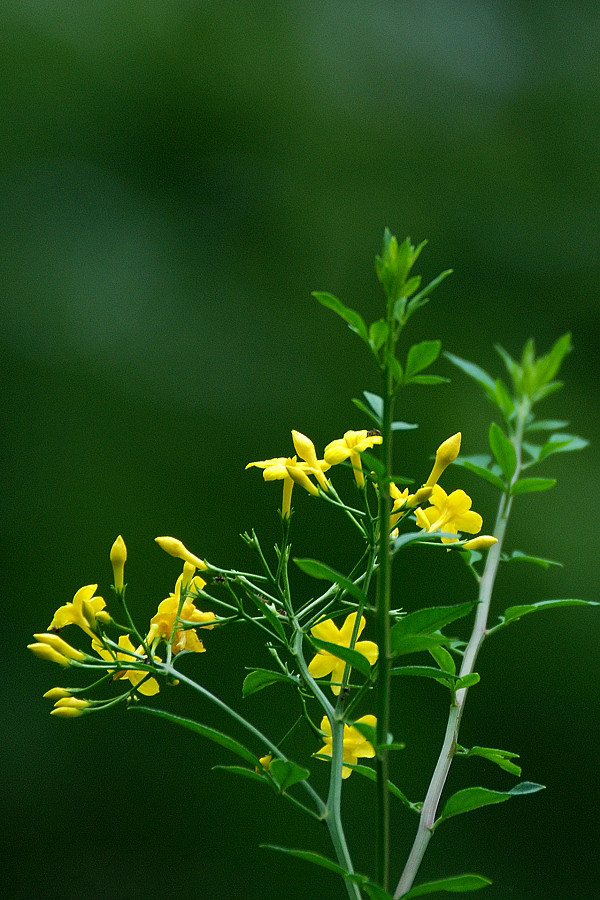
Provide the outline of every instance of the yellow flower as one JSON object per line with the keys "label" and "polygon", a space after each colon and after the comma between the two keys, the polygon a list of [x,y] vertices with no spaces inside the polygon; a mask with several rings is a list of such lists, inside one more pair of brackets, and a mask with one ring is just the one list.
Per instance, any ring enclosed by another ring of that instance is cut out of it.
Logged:
{"label": "yellow flower", "polygon": [[456,460],[460,451],[461,441],[461,433],[459,432],[449,438],[440,445],[437,449],[435,463],[429,476],[425,484],[427,486],[434,486],[437,482],[444,471],[450,464]]}
{"label": "yellow flower", "polygon": [[[339,695],[346,662],[324,650],[320,649],[309,665],[308,670],[311,675],[316,678],[322,678],[331,673],[331,689],[335,695]],[[317,623],[311,630],[311,634],[317,639],[343,647],[350,647],[351,640],[357,613],[353,612],[347,617],[341,629],[338,629],[331,619]],[[372,666],[377,660],[378,656],[378,647],[373,641],[360,641],[355,644],[354,649],[366,657]],[[361,634],[366,623],[365,616],[361,616],[357,634]]]}
{"label": "yellow flower", "polygon": [[48,629],[57,631],[70,624],[76,624],[90,636],[94,637],[95,620],[105,621],[109,619],[108,613],[104,612],[105,602],[102,597],[94,596],[98,585],[88,585],[79,589],[75,594],[72,602],[68,602],[56,611]]}
{"label": "yellow flower", "polygon": [[125,543],[121,535],[119,535],[113,544],[110,553],[110,560],[113,568],[114,584],[115,589],[119,592],[123,590],[124,582],[124,566],[127,559],[127,551]]}
{"label": "yellow flower", "polygon": [[[269,770],[272,759],[272,754],[267,754],[259,759],[259,763],[263,770]],[[255,767],[257,772],[261,772],[261,769],[259,767]]]}
{"label": "yellow flower", "polygon": [[401,492],[393,481],[390,485],[390,493],[394,502],[390,519],[390,524],[392,528],[396,525],[404,511],[418,506],[431,497],[432,487],[426,486],[420,488],[413,494],[409,494],[408,488]]}
{"label": "yellow flower", "polygon": [[353,467],[356,483],[359,488],[363,488],[365,483],[360,455],[364,450],[370,449],[376,444],[382,444],[382,436],[376,432],[369,432],[365,430],[355,431],[350,430],[345,433],[343,438],[332,441],[325,448],[324,455],[326,462],[333,466],[349,458]]}
{"label": "yellow flower", "polygon": [[482,535],[467,541],[463,546],[462,544],[462,549],[477,551],[487,549],[499,541],[496,537],[488,535]]}
{"label": "yellow flower", "polygon": [[[415,513],[418,525],[429,532],[440,531],[456,534],[460,531],[475,535],[481,530],[483,522],[482,517],[471,509],[472,499],[462,490],[455,490],[449,496],[437,483],[433,488],[430,500],[432,505],[425,510],[417,509]],[[459,538],[442,538],[443,543],[454,543]]]}
{"label": "yellow flower", "polygon": [[[153,643],[157,638],[168,642],[175,626],[175,621],[179,607],[183,575],[178,578],[174,593],[160,603],[156,614],[151,620],[151,626],[147,638],[147,643]],[[205,648],[195,629],[184,628],[180,621],[177,626],[172,644],[172,653],[177,654],[184,650],[194,652],[205,652]],[[215,626],[207,623],[214,622],[216,618],[214,612],[203,612],[197,609],[190,597],[186,596],[180,614],[180,619],[187,623],[196,623],[210,629]],[[201,590],[206,584],[200,576],[195,576],[188,584],[188,590]]]}
{"label": "yellow flower", "polygon": [[[136,658],[134,654],[143,657],[144,651],[142,645],[135,650],[128,635],[120,635],[118,642],[121,651],[114,654],[110,651],[95,637],[91,645],[99,656],[108,661],[114,661],[115,655],[117,660],[130,662]],[[159,692],[158,682],[152,677],[146,679],[147,671],[122,669],[116,672],[113,676],[114,680],[126,678],[142,694],[146,696],[152,696]]]}
{"label": "yellow flower", "polygon": [[[344,725],[343,744],[343,762],[355,765],[360,757],[373,758],[375,755],[375,751],[371,743],[353,726]],[[317,752],[322,755],[332,756],[332,738],[331,725],[328,719],[324,716],[321,723],[321,729],[324,733],[325,745]],[[376,727],[376,716],[370,714],[360,718],[356,722]],[[344,764],[341,775],[344,779],[350,776],[353,770]]]}
{"label": "yellow flower", "polygon": [[[263,477],[265,481],[278,480],[283,480],[283,495],[281,513],[284,518],[290,516],[292,491],[295,481],[313,495],[318,495],[318,489],[310,480],[309,476],[313,476],[324,491],[328,491],[328,484],[324,474],[331,466],[327,461],[318,459],[314,445],[311,440],[298,431],[292,430],[292,438],[297,455],[290,457],[281,457],[248,463],[246,468],[254,467],[263,468]],[[301,456],[301,461],[296,457]]]}
{"label": "yellow flower", "polygon": [[70,659],[81,661],[85,659],[85,654],[74,648],[65,641],[57,634],[39,634],[33,634],[37,641],[50,647],[60,654]]}

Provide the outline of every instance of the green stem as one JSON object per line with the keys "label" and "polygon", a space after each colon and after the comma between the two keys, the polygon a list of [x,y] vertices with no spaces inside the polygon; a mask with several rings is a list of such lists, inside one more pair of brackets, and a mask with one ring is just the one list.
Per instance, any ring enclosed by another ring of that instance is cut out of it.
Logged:
{"label": "green stem", "polygon": [[384,475],[380,485],[378,522],[379,534],[378,568],[376,606],[377,643],[379,650],[376,702],[377,727],[376,784],[376,881],[387,891],[389,880],[389,793],[387,787],[389,772],[389,754],[385,748],[390,724],[390,695],[391,691],[390,654],[391,560],[389,532],[390,528],[391,502],[389,484],[392,473],[393,449],[391,424],[393,417],[393,378],[390,368],[386,364],[383,379],[382,441],[382,459]]}
{"label": "green stem", "polygon": [[[464,688],[457,691],[449,712],[445,735],[436,766],[422,807],[418,829],[406,865],[393,896],[396,900],[409,891],[412,886],[433,832],[440,799],[456,750],[461,719],[464,711],[468,689]],[[494,532],[497,542],[490,548],[481,580],[476,615],[471,635],[463,657],[460,673],[460,677],[473,673],[479,651],[487,633],[487,622],[491,599],[512,503],[510,489],[519,477],[522,465],[522,441],[525,422],[530,408],[529,403],[524,399],[520,406],[515,432],[512,438],[517,457],[516,470],[506,492],[500,499]]]}

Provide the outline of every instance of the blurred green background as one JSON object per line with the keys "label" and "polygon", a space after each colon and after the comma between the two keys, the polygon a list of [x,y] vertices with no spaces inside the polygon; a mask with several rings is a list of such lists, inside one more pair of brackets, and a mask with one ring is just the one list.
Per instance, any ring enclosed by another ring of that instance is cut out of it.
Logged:
{"label": "blurred green background", "polygon": [[[0,206],[5,465],[4,601],[6,684],[3,701],[5,896],[50,898],[245,897],[297,900],[314,894],[343,897],[343,887],[329,873],[256,849],[264,841],[329,851],[327,838],[261,789],[210,769],[233,760],[190,735],[122,711],[70,723],[52,719],[42,693],[64,676],[24,651],[25,645],[81,585],[96,581],[109,597],[108,550],[118,532],[128,541],[129,600],[143,623],[172,586],[180,568],[152,543],[157,534],[174,534],[202,556],[232,567],[250,562],[237,533],[255,525],[268,548],[278,537],[279,485],[265,485],[247,461],[291,452],[290,428],[310,434],[319,449],[346,429],[367,426],[349,398],[379,385],[363,347],[344,325],[310,298],[310,290],[330,290],[371,319],[379,315],[381,297],[372,266],[384,228],[430,242],[417,267],[429,279],[448,266],[456,270],[414,321],[412,341],[440,337],[447,349],[501,374],[494,341],[516,354],[531,334],[542,351],[569,329],[576,347],[562,369],[568,386],[539,411],[571,422],[593,444],[579,456],[552,457],[539,474],[559,477],[557,489],[519,502],[506,546],[566,561],[562,570],[517,567],[500,575],[495,611],[525,599],[598,596],[599,216],[600,21],[594,0],[533,4],[524,0],[340,0],[264,2],[3,0],[0,16],[1,169]],[[596,844],[598,801],[598,612],[575,608],[525,620],[486,644],[480,662],[481,684],[470,693],[462,741],[521,752],[525,778],[547,784],[546,792],[454,819],[435,835],[420,878],[473,871],[492,877],[489,900],[595,896],[598,880]],[[414,389],[402,399],[401,416],[422,426],[399,439],[397,470],[423,478],[437,443],[460,428],[465,453],[482,452],[492,409],[463,375],[439,363],[451,385]],[[398,691],[394,736],[407,742],[394,776],[410,797],[421,797],[443,734],[446,699],[438,685],[409,685]],[[183,663],[210,688],[239,705],[244,666],[269,661],[254,637],[233,631],[210,634],[208,654]],[[413,551],[407,576],[397,570],[397,606],[457,601],[471,595],[471,586],[452,556],[432,570],[430,556]],[[352,542],[335,517],[297,489],[294,550],[342,567]],[[373,792],[355,776],[345,787],[358,868],[370,868]],[[273,687],[242,704],[277,739],[297,712],[291,696]],[[508,789],[514,779],[481,759],[456,764],[450,785]],[[222,728],[226,722],[183,690],[161,692],[160,702]],[[453,470],[444,486],[464,486],[491,525],[495,496],[485,484]],[[395,872],[412,841],[415,823],[400,810],[394,817]],[[305,735],[295,755],[305,762],[316,747]]]}

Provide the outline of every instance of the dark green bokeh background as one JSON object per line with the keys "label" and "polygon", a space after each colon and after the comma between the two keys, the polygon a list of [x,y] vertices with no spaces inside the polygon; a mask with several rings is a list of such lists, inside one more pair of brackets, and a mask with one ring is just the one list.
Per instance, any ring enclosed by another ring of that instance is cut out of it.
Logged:
{"label": "dark green bokeh background", "polygon": [[[561,332],[573,330],[575,351],[563,366],[567,389],[545,404],[545,414],[567,418],[593,445],[578,457],[553,457],[541,473],[560,477],[556,490],[518,503],[507,546],[567,561],[563,570],[517,568],[499,577],[496,611],[523,598],[598,597],[598,256],[600,183],[598,176],[600,18],[594,1],[539,4],[518,0],[216,2],[4,0],[0,14],[1,123],[0,250],[6,463],[3,744],[6,897],[144,898],[152,896],[300,898],[343,895],[343,887],[328,874],[256,849],[263,840],[330,852],[326,838],[265,792],[210,769],[230,759],[190,735],[124,711],[71,723],[51,719],[43,691],[61,681],[61,671],[26,654],[25,645],[79,586],[96,580],[109,597],[108,549],[119,531],[128,541],[130,600],[143,623],[172,586],[179,567],[152,544],[156,534],[175,534],[201,555],[232,566],[249,562],[237,533],[255,525],[268,547],[276,538],[280,486],[268,485],[245,462],[291,451],[290,428],[310,434],[319,448],[349,427],[365,427],[349,398],[378,385],[366,354],[353,334],[308,296],[313,289],[330,290],[373,319],[381,301],[372,266],[384,227],[430,242],[418,265],[428,279],[450,265],[456,270],[414,322],[412,340],[441,337],[448,349],[500,374],[494,341],[516,353],[531,334],[544,351]],[[450,821],[434,838],[421,877],[475,871],[495,879],[485,896],[511,899],[597,896],[599,619],[596,611],[575,609],[527,619],[485,646],[464,722],[462,740],[521,752],[525,778],[548,784],[546,792]],[[461,428],[466,454],[483,451],[491,409],[466,379],[444,362],[437,367],[453,384],[406,394],[400,415],[423,426],[398,441],[398,470],[423,478],[437,443]],[[396,778],[411,797],[421,796],[444,729],[445,698],[436,684],[399,690],[395,733],[408,747],[398,760]],[[268,662],[254,636],[212,632],[207,655],[183,663],[209,686],[238,704],[243,665]],[[452,556],[436,564],[415,550],[405,577],[397,570],[397,604],[410,607],[470,597],[471,586]],[[327,510],[296,491],[295,551],[342,566],[351,541]],[[369,868],[373,793],[355,777],[346,788],[357,867]],[[277,737],[296,710],[291,696],[273,689],[243,703]],[[509,788],[514,780],[484,761],[457,762],[451,784]],[[168,706],[224,728],[223,719],[181,689],[159,697]],[[464,486],[491,524],[495,498],[485,485],[450,472],[445,486]],[[395,871],[412,841],[414,822],[399,811],[394,830]],[[306,736],[296,755],[306,761],[316,746]]]}

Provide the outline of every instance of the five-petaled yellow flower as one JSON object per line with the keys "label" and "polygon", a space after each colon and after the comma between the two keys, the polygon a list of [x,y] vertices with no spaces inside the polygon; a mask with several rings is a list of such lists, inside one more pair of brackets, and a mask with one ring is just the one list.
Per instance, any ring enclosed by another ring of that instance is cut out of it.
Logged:
{"label": "five-petaled yellow flower", "polygon": [[[369,741],[353,726],[344,725],[343,748],[343,763],[356,764],[359,757],[374,758],[375,750]],[[325,745],[317,752],[322,755],[332,756],[332,736],[331,725],[328,719],[324,716],[321,723],[321,729],[324,733]],[[370,714],[360,718],[356,722],[376,727],[376,716]],[[341,775],[344,779],[350,776],[353,770],[344,764]]]}
{"label": "five-petaled yellow flower", "polygon": [[[327,461],[318,459],[314,445],[311,440],[298,431],[292,430],[292,438],[297,456],[273,458],[249,463],[245,468],[254,467],[263,468],[263,477],[265,481],[276,480],[283,480],[283,495],[281,513],[283,518],[290,516],[292,490],[295,482],[299,484],[312,494],[318,496],[318,489],[308,476],[313,476],[324,491],[328,491],[328,484],[324,474],[331,466]],[[296,457],[301,456],[301,461]]]}
{"label": "five-petaled yellow flower", "polygon": [[[460,531],[475,535],[481,530],[483,522],[482,517],[477,513],[471,510],[472,500],[463,490],[456,490],[448,495],[437,483],[433,488],[430,500],[432,505],[425,510],[417,509],[415,514],[418,525],[429,532],[440,531],[456,534]],[[454,543],[458,538],[442,538],[442,543]]]}
{"label": "five-petaled yellow flower", "polygon": [[363,489],[365,482],[362,467],[360,453],[371,448],[376,444],[382,444],[381,434],[364,430],[356,431],[349,430],[344,434],[343,438],[334,440],[327,445],[324,452],[324,456],[327,463],[334,465],[341,463],[349,458],[352,465],[357,486]]}
{"label": "five-petaled yellow flower", "polygon": [[[139,657],[143,657],[144,651],[142,645],[135,650],[129,635],[120,635],[118,642],[121,652],[110,652],[96,637],[92,642],[92,646],[99,656],[108,661],[114,661],[115,655],[117,660],[131,662],[136,658],[135,653]],[[146,696],[152,696],[159,692],[158,682],[153,677],[147,678],[147,671],[122,669],[115,672],[113,676],[114,680],[126,678],[142,694]]]}
{"label": "five-petaled yellow flower", "polygon": [[[179,608],[183,575],[177,579],[175,592],[159,604],[157,613],[151,620],[151,626],[146,640],[149,645],[158,638],[168,642],[175,626],[175,619]],[[185,627],[179,622],[176,629],[172,644],[172,653],[177,654],[184,650],[194,652],[205,652],[205,647],[194,629]],[[214,622],[215,616],[214,612],[203,612],[197,609],[191,598],[187,595],[180,612],[180,620],[186,623],[196,623],[210,629],[215,626],[206,623]],[[194,589],[201,590],[207,583],[199,576],[195,576],[188,584],[188,589]]]}
{"label": "five-petaled yellow flower", "polygon": [[88,585],[79,589],[74,596],[73,601],[68,602],[57,610],[48,628],[49,631],[57,631],[70,624],[76,624],[90,636],[94,638],[94,630],[95,620],[108,621],[110,617],[104,610],[106,604],[102,597],[94,596],[98,585]]}
{"label": "five-petaled yellow flower", "polygon": [[[311,675],[316,678],[321,678],[331,674],[331,689],[335,695],[339,695],[346,662],[324,650],[319,650],[309,665],[308,670]],[[353,632],[357,614],[353,612],[346,619],[342,627],[339,630],[331,619],[317,623],[311,630],[311,634],[317,639],[343,647],[350,647]],[[378,656],[378,647],[373,641],[359,641],[354,645],[354,649],[366,657],[372,666],[377,660]],[[361,634],[366,623],[365,616],[361,616],[357,632],[357,636]]]}

